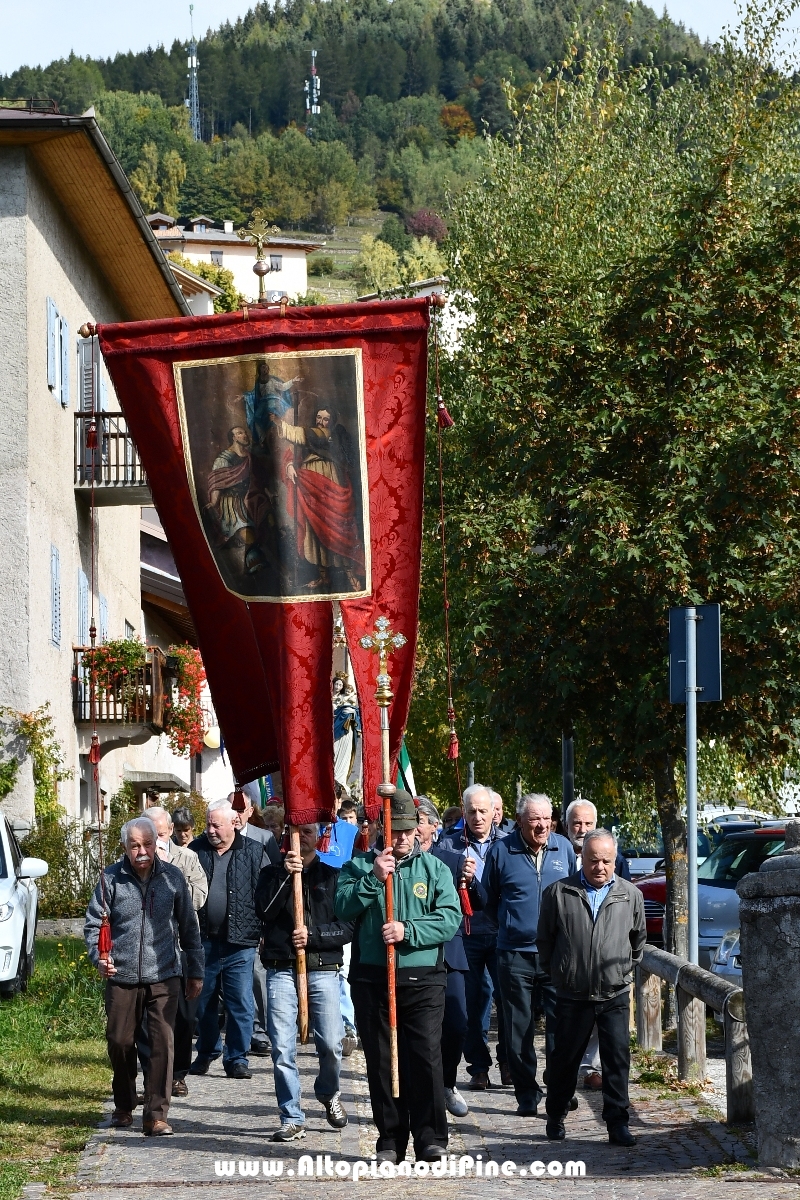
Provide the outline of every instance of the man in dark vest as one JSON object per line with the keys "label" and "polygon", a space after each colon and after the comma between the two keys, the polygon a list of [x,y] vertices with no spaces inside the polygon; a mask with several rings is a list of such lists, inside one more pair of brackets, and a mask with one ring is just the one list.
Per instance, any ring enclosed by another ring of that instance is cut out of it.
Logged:
{"label": "man in dark vest", "polygon": [[[205,958],[205,975],[198,1011],[197,1056],[190,1069],[190,1075],[206,1074],[212,1061],[222,1054],[225,1073],[233,1079],[251,1079],[247,1057],[252,1037],[254,1016],[253,965],[261,933],[260,922],[255,910],[254,895],[261,868],[271,862],[266,847],[259,842],[242,836],[233,824],[233,810],[226,798],[208,805],[206,832],[189,845],[197,855],[209,881],[208,899],[198,913]],[[226,1030],[224,1051],[218,1021],[218,1004],[221,993],[226,1014]]]}

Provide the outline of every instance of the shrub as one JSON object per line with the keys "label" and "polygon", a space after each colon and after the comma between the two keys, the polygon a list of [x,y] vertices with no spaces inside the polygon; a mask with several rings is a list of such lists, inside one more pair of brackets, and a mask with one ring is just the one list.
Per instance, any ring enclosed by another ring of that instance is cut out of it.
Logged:
{"label": "shrub", "polygon": [[319,277],[334,274],[335,264],[333,256],[329,255],[311,255],[308,260],[308,275],[314,277]]}

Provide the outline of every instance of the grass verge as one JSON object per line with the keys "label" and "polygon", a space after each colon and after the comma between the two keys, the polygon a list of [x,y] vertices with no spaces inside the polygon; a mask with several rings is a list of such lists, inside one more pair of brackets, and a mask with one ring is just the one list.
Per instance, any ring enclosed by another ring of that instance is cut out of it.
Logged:
{"label": "grass verge", "polygon": [[0,1004],[0,1200],[15,1200],[27,1182],[45,1182],[58,1192],[66,1192],[72,1185],[80,1153],[99,1120],[102,1104],[110,1089],[110,1071],[104,1039],[103,985],[86,958],[83,943],[76,939],[36,939],[36,969],[26,994]]}

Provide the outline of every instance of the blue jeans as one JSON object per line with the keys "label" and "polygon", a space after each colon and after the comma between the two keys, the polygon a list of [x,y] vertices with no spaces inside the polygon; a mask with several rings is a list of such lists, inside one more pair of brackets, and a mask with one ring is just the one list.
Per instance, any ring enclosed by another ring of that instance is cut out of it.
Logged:
{"label": "blue jeans", "polygon": [[[492,1062],[488,1044],[489,1021],[493,990],[497,1011],[498,1038],[497,1047],[497,1060],[500,1065],[506,1062],[505,1027],[497,976],[496,945],[496,932],[477,932],[464,937],[463,943],[470,969],[465,978],[466,1002],[468,1023],[463,1052],[469,1074],[473,1075],[488,1071]],[[485,988],[487,970],[491,980],[492,988]]]}
{"label": "blue jeans", "polygon": [[[253,970],[256,949],[232,944],[224,940],[215,938],[203,941],[205,968],[203,987],[198,1008],[198,1017],[196,1050],[199,1058],[212,1059],[222,1056],[226,1069],[237,1061],[247,1065],[247,1057],[252,1037],[254,1017]],[[218,1001],[221,993],[226,1015],[226,1030],[224,1051],[218,1019]]]}
{"label": "blue jeans", "polygon": [[[267,971],[267,1022],[273,1062],[276,1096],[282,1123],[304,1124],[305,1115],[301,1106],[301,1089],[296,1057],[298,1003],[294,970],[272,968]],[[313,1027],[315,1044],[319,1060],[319,1070],[314,1086],[315,1096],[322,1102],[339,1093],[342,1039],[344,1034],[340,1003],[339,971],[316,971],[308,972],[309,1024]]]}

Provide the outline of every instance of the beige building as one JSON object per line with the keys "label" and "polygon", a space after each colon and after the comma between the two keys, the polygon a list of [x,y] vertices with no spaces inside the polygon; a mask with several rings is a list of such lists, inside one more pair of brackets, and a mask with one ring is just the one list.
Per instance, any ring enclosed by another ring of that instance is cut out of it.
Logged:
{"label": "beige building", "polygon": [[[213,264],[231,270],[237,291],[251,302],[258,298],[258,280],[253,271],[256,260],[255,246],[239,238],[232,221],[216,222],[210,217],[199,215],[187,221],[178,221],[161,212],[148,216],[148,221],[165,253],[178,252],[191,261]],[[274,235],[266,248],[265,261],[270,269],[265,278],[265,289],[268,301],[277,301],[284,297],[296,299],[308,292],[307,256],[324,245],[323,241],[310,241]]]}
{"label": "beige building", "polygon": [[[48,703],[71,778],[60,785],[60,801],[70,816],[96,820],[87,755],[91,732],[80,648],[87,645],[93,612],[99,640],[138,635],[156,647],[193,639],[193,631],[168,546],[158,567],[144,563],[149,492],[105,367],[78,331],[84,322],[110,322],[184,315],[213,303],[214,289],[188,272],[176,279],[119,165],[91,115],[78,118],[0,106],[0,403],[4,418],[0,432],[0,508],[3,534],[0,621],[4,651],[0,665],[0,705],[26,713]],[[162,787],[188,785],[193,764],[173,754],[159,725],[160,703],[170,678],[149,664],[146,711],[104,712],[100,723],[102,790],[110,796],[125,778]],[[91,458],[86,438],[94,392],[102,443],[95,466],[96,518],[94,579],[90,537]],[[23,760],[17,784],[2,806],[20,820],[34,817],[31,760]],[[10,740],[7,722],[3,756],[20,751]]]}

